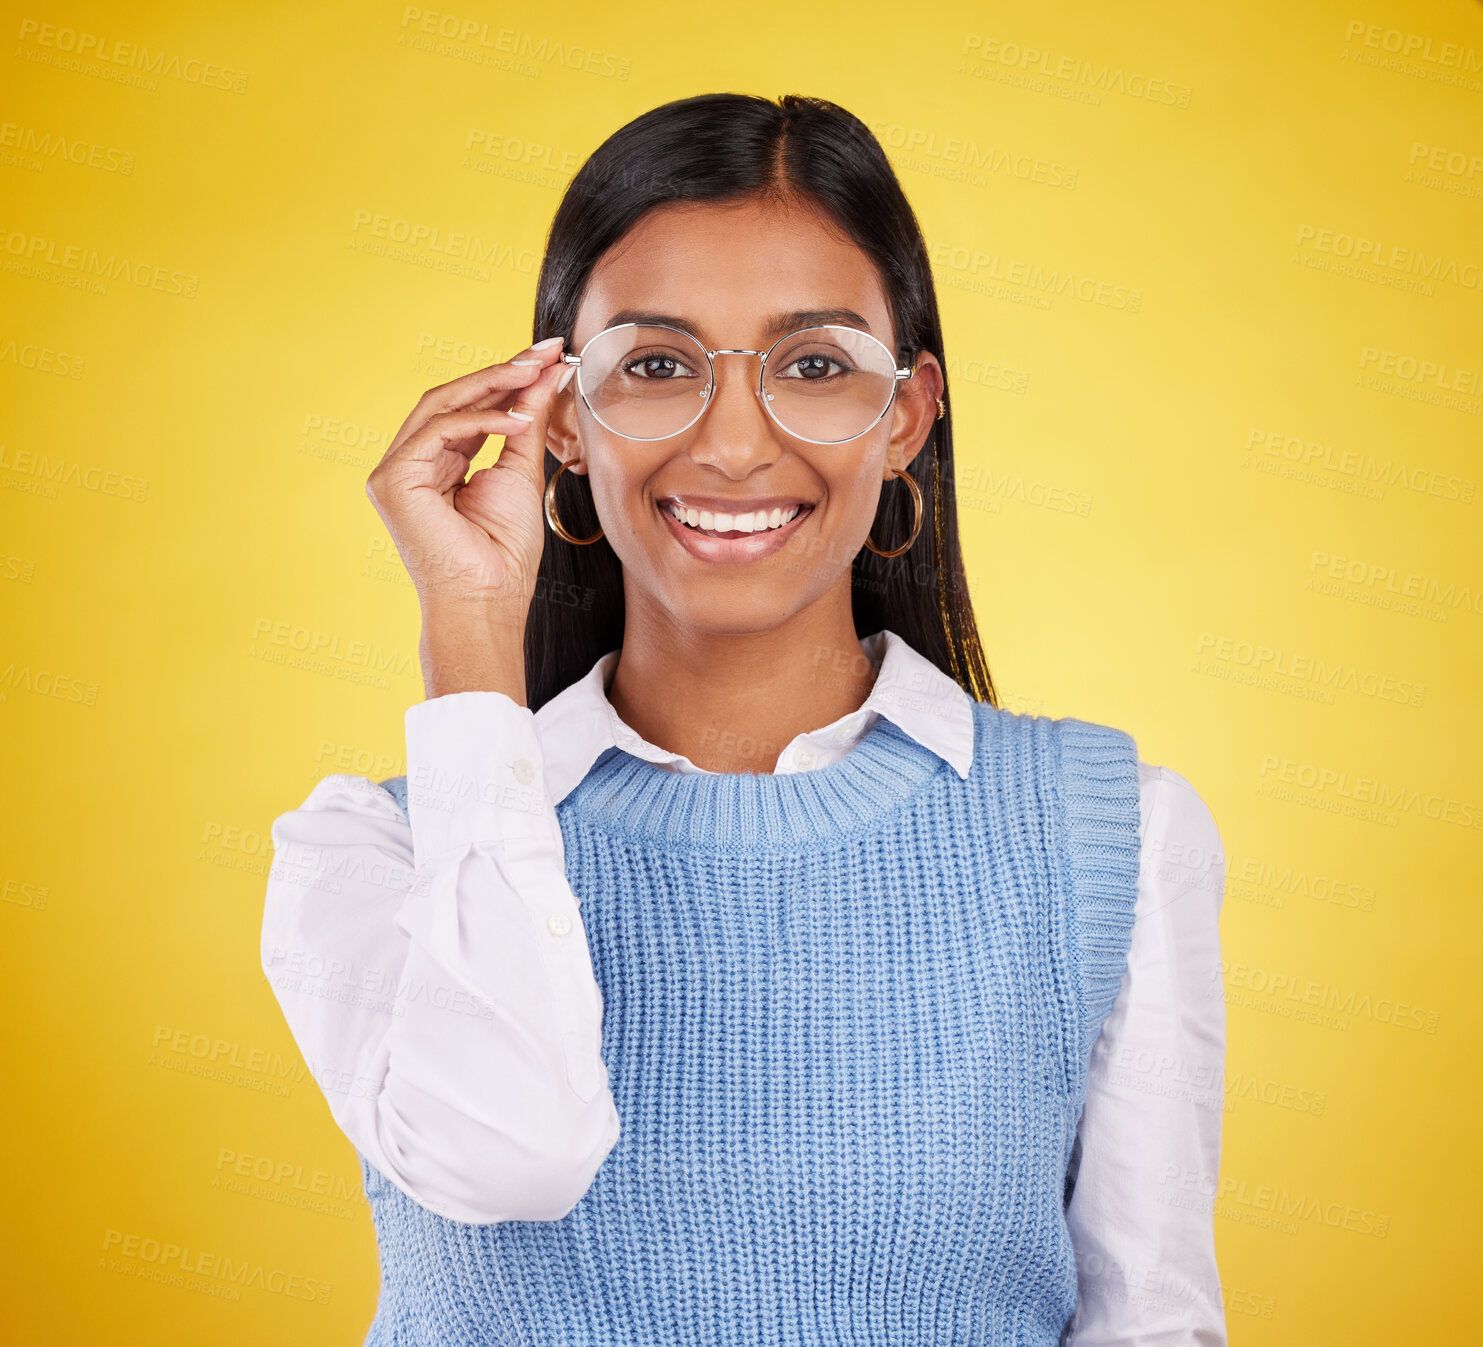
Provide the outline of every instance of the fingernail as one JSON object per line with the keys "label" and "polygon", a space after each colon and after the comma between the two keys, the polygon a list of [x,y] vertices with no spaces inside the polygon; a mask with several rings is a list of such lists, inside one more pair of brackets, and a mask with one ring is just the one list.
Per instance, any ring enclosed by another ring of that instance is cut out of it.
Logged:
{"label": "fingernail", "polygon": [[534,415],[511,409],[510,408],[508,414],[517,418],[528,421],[534,421]]}
{"label": "fingernail", "polygon": [[562,343],[563,339],[561,336],[555,336],[534,344],[529,349],[535,351],[544,350]]}
{"label": "fingernail", "polygon": [[512,365],[533,366],[537,366],[541,364],[540,360],[524,359],[513,359],[507,363]]}
{"label": "fingernail", "polygon": [[560,393],[566,386],[578,367],[574,365],[568,365],[556,383],[555,392]]}

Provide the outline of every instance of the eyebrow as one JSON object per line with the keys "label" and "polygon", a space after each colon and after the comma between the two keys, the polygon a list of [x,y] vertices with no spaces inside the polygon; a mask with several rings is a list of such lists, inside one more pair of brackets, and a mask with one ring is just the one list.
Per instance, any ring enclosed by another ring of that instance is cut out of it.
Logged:
{"label": "eyebrow", "polygon": [[[867,319],[848,307],[830,307],[828,308],[798,309],[776,314],[766,319],[765,334],[771,336],[804,327],[838,323],[853,325],[874,336]],[[610,327],[628,323],[673,326],[699,336],[701,325],[686,317],[636,309],[625,309],[612,314],[603,327]]]}

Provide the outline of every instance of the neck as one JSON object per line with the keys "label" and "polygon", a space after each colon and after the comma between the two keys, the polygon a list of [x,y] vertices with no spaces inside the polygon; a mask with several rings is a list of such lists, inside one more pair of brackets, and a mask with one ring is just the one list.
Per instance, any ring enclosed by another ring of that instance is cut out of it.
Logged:
{"label": "neck", "polygon": [[854,626],[848,588],[841,585],[775,627],[749,632],[706,632],[683,627],[644,603],[626,607],[623,645],[606,693],[621,719],[647,741],[689,758],[696,766],[711,772],[771,773],[782,751],[795,736],[828,724],[858,709],[868,696],[879,670],[866,658]]}

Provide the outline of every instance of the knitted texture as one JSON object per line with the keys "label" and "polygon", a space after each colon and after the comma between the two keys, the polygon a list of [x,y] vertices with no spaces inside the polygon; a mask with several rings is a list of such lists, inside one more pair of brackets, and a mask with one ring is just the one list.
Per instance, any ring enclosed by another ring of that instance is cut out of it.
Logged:
{"label": "knitted texture", "polygon": [[[968,779],[883,716],[844,758],[814,771],[784,774],[677,774],[611,747],[556,809],[604,1008],[602,1048],[623,1132],[586,1193],[562,1220],[464,1224],[428,1212],[361,1159],[381,1257],[381,1298],[366,1344],[694,1344],[905,1344],[1058,1344],[1077,1306],[1077,1271],[1065,1218],[1066,1180],[1092,1046],[1118,991],[1131,941],[1140,852],[1136,745],[1123,731],[1078,720],[1019,716],[975,702],[975,755]],[[405,807],[405,778],[384,783]]]}

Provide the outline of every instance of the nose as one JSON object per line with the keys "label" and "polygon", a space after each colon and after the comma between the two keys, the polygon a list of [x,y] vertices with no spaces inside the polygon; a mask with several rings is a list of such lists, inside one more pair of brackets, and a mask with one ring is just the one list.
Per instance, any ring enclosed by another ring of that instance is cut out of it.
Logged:
{"label": "nose", "polygon": [[729,375],[723,373],[727,362],[718,360],[721,356],[760,358],[760,352],[736,349],[722,349],[712,353],[713,384],[707,397],[707,408],[717,400],[723,378],[738,382],[744,388],[749,388],[756,397],[765,404],[766,395],[760,387],[757,372],[751,365],[751,359],[730,362],[740,366]]}
{"label": "nose", "polygon": [[756,463],[759,449],[765,449],[764,457],[770,462],[780,456],[781,446],[776,433],[777,428],[766,410],[764,392],[759,386],[758,368],[759,352],[722,349],[712,355],[713,383],[690,452],[694,459],[728,469],[745,468]]}

